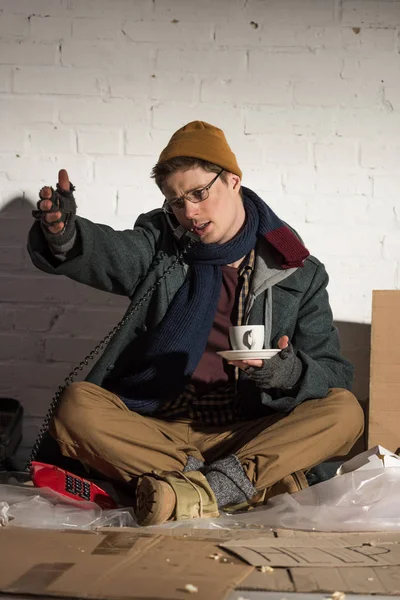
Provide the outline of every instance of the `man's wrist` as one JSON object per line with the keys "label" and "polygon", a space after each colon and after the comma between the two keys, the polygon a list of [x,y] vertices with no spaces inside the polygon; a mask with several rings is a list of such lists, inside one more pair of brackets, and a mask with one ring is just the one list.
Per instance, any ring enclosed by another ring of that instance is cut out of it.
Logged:
{"label": "man's wrist", "polygon": [[75,243],[77,235],[75,220],[75,218],[71,219],[68,219],[62,231],[55,234],[51,233],[47,227],[41,224],[41,227],[45,237],[51,249],[54,254],[65,254],[71,250]]}

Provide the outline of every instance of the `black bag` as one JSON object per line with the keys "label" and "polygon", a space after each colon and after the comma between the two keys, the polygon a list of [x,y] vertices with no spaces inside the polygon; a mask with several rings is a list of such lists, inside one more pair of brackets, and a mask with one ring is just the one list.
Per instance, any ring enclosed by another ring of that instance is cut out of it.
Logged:
{"label": "black bag", "polygon": [[22,431],[23,409],[19,401],[11,398],[0,398],[0,469],[6,469],[10,464],[10,460],[13,456],[18,448],[22,439]]}

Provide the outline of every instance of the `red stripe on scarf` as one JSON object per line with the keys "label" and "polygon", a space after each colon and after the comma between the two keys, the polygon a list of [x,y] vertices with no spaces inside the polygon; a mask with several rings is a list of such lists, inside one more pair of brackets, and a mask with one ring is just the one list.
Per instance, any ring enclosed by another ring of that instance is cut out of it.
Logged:
{"label": "red stripe on scarf", "polygon": [[310,254],[308,250],[291,230],[287,226],[283,226],[268,232],[265,236],[266,240],[279,252],[283,259],[282,268],[286,269],[296,267],[302,267],[305,260]]}

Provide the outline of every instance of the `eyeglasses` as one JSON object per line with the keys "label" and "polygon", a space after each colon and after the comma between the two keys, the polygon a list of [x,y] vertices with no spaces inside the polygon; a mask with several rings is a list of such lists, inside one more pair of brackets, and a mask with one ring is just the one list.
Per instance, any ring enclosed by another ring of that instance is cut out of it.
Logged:
{"label": "eyeglasses", "polygon": [[193,190],[179,197],[169,200],[165,199],[163,208],[165,212],[171,213],[175,212],[180,211],[184,208],[185,204],[185,199],[192,203],[200,203],[206,200],[209,196],[209,191],[212,186],[217,180],[223,172],[224,170],[223,168],[212,180],[212,181],[203,188],[199,189]]}

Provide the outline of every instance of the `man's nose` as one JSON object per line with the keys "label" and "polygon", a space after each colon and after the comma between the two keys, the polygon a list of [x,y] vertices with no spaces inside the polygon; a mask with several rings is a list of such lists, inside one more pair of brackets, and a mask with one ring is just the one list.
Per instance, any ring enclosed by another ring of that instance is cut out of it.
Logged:
{"label": "man's nose", "polygon": [[187,219],[192,219],[199,214],[199,207],[197,203],[190,202],[189,200],[185,199],[184,202],[184,214]]}

